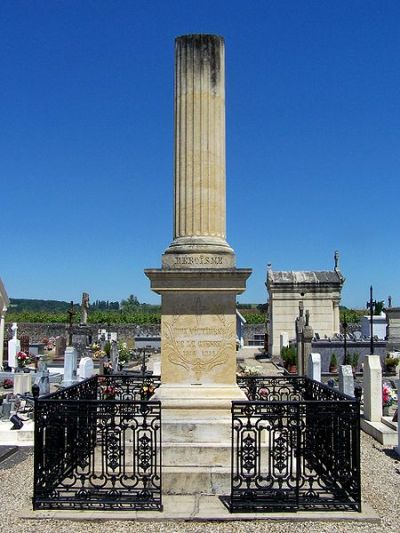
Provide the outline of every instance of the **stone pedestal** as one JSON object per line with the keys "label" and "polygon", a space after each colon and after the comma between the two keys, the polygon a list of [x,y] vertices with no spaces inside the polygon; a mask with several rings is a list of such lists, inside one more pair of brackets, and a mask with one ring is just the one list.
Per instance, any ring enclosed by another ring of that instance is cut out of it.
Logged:
{"label": "stone pedestal", "polygon": [[363,385],[364,403],[364,415],[366,419],[372,422],[380,422],[382,415],[382,371],[380,359],[380,356],[376,355],[367,355],[364,359],[364,381]]}

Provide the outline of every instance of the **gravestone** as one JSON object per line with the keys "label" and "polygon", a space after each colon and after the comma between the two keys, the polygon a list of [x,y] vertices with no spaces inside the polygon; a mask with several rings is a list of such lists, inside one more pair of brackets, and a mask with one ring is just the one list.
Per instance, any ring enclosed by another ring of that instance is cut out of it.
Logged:
{"label": "gravestone", "polygon": [[364,404],[364,415],[366,419],[372,422],[380,422],[382,415],[382,371],[380,359],[380,356],[376,355],[366,355],[364,359],[364,378],[363,382]]}
{"label": "gravestone", "polygon": [[110,353],[112,368],[112,372],[115,373],[119,371],[119,355],[118,344],[115,340],[111,341],[111,348]]}
{"label": "gravestone", "polygon": [[319,382],[321,382],[321,355],[317,353],[310,353],[308,357],[307,371],[307,375],[309,378]]}
{"label": "gravestone", "polygon": [[18,366],[16,357],[18,352],[21,351],[20,341],[17,337],[17,332],[18,328],[17,323],[13,323],[11,328],[13,337],[8,341],[8,366],[14,369]]}
{"label": "gravestone", "polygon": [[77,382],[77,363],[78,353],[76,349],[72,346],[65,348],[64,359],[64,375],[62,385],[66,387],[70,386]]}
{"label": "gravestone", "polygon": [[347,395],[354,397],[354,378],[352,369],[352,365],[339,365],[339,391]]}
{"label": "gravestone", "polygon": [[288,332],[281,332],[280,335],[280,349],[282,350],[283,347],[285,347],[289,346],[289,337]]}
{"label": "gravestone", "polygon": [[61,335],[61,336],[56,337],[55,345],[56,347],[56,354],[55,352],[56,357],[63,357],[65,353],[67,346],[67,341],[66,337]]}
{"label": "gravestone", "polygon": [[87,379],[93,376],[94,374],[94,367],[93,360],[89,357],[84,357],[80,359],[79,368],[79,376],[81,380]]}

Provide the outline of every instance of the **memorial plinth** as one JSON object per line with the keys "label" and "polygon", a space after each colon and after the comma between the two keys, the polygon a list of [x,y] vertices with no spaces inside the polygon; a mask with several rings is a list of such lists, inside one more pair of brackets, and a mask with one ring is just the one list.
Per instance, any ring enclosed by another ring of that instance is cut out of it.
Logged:
{"label": "memorial plinth", "polygon": [[206,493],[225,492],[229,487],[231,400],[244,399],[244,395],[236,383],[236,296],[244,291],[251,269],[236,269],[234,251],[226,241],[225,110],[224,43],[222,38],[214,35],[189,35],[176,38],[175,59],[175,187],[174,238],[162,257],[162,268],[144,270],[151,281],[151,289],[161,295],[162,316],[161,321],[161,385],[154,396],[162,402],[163,416],[163,490],[168,493]]}

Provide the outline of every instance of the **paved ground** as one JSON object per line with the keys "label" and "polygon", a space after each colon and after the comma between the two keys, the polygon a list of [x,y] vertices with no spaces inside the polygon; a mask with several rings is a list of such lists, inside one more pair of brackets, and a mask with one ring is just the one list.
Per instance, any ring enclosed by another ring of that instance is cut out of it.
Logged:
{"label": "paved ground", "polygon": [[[0,498],[0,507],[2,511],[0,525],[0,532],[30,533],[37,530],[43,533],[58,531],[56,533],[108,533],[112,531],[116,533],[142,533],[146,531],[165,533],[192,532],[210,531],[220,533],[258,533],[262,532],[275,533],[323,533],[327,532],[374,533],[400,533],[398,515],[400,487],[400,461],[393,450],[380,445],[367,435],[362,434],[362,474],[363,498],[378,514],[382,520],[381,524],[336,521],[328,523],[324,522],[262,521],[215,523],[217,522],[146,522],[117,520],[97,521],[89,519],[83,522],[49,519],[41,520],[21,519],[21,514],[28,515],[31,511],[31,505],[33,470],[33,458],[32,449],[19,449],[17,453],[0,463],[0,484],[2,488]],[[124,515],[117,514],[120,518]]]}

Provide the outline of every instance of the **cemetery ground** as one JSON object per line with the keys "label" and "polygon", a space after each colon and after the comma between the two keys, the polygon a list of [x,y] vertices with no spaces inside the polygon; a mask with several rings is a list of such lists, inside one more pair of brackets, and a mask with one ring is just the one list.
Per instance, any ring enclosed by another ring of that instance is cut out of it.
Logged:
{"label": "cemetery ground", "polygon": [[[223,532],[244,532],[248,533],[264,531],[285,533],[308,532],[344,532],[399,533],[398,517],[400,486],[400,458],[396,456],[394,450],[379,444],[363,432],[361,438],[362,472],[362,499],[374,509],[381,519],[381,524],[345,521],[337,522],[255,521],[213,522],[162,521],[162,520],[142,522],[138,520],[90,520],[78,521],[45,519],[39,520],[21,519],[20,514],[29,514],[31,507],[33,476],[33,448],[19,448],[17,452],[0,463],[0,483],[2,488],[0,500],[2,515],[0,523],[0,532],[19,533],[31,532],[40,529],[41,533],[56,531],[60,533],[67,532],[131,532],[156,531],[170,533],[183,531],[192,532],[208,531]],[[179,496],[176,496],[177,505],[179,505]]]}

